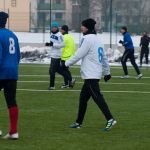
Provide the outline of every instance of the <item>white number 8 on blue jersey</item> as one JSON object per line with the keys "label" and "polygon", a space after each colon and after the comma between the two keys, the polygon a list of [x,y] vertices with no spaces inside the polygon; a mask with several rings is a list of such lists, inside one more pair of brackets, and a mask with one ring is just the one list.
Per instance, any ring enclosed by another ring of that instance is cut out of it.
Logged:
{"label": "white number 8 on blue jersey", "polygon": [[13,38],[9,38],[9,44],[10,42],[9,49],[9,53],[11,54],[15,54],[15,50],[16,52],[15,47],[15,42]]}
{"label": "white number 8 on blue jersey", "polygon": [[98,55],[99,63],[102,63],[103,55],[103,49],[104,48],[100,47],[98,49]]}

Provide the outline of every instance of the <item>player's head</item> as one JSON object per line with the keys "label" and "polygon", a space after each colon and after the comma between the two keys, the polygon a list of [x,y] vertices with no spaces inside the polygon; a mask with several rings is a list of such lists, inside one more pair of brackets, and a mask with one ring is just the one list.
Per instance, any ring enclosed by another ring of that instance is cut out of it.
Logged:
{"label": "player's head", "polygon": [[143,32],[143,36],[147,36],[149,34],[146,32],[147,31]]}
{"label": "player's head", "polygon": [[5,28],[7,21],[7,20],[9,16],[8,14],[4,12],[0,12],[0,28]]}
{"label": "player's head", "polygon": [[95,20],[90,18],[91,19],[87,19],[82,22],[81,30],[83,33],[84,34],[93,32],[97,32],[95,30],[96,21]]}
{"label": "player's head", "polygon": [[69,28],[67,25],[63,25],[61,28],[61,32],[64,36],[64,34],[68,34]]}
{"label": "player's head", "polygon": [[120,31],[122,34],[128,31],[126,26],[122,26],[124,27],[121,27]]}
{"label": "player's head", "polygon": [[57,22],[53,22],[51,25],[51,29],[52,33],[55,33],[59,31],[59,23]]}

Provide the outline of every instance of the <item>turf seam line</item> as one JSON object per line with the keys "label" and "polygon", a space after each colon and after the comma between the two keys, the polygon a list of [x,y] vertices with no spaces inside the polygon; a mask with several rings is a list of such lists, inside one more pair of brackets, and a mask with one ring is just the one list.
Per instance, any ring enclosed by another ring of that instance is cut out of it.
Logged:
{"label": "turf seam line", "polygon": [[[18,91],[22,91],[35,92],[47,92],[51,93],[52,92],[79,92],[82,90],[55,90],[51,91],[45,90],[31,89],[17,89]],[[150,94],[150,92],[148,91],[101,91],[104,93],[131,93],[144,94]]]}

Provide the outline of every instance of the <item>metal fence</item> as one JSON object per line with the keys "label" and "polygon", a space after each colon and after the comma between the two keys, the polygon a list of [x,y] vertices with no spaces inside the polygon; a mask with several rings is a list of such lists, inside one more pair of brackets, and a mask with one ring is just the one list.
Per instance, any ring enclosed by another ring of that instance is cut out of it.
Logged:
{"label": "metal fence", "polygon": [[8,10],[10,17],[8,25],[9,27],[18,31],[45,32],[49,30],[51,22],[56,21],[60,23],[60,25],[66,24],[69,25],[70,29],[79,32],[80,28],[81,21],[89,17],[94,18],[97,22],[97,28],[98,32],[114,32],[119,31],[119,28],[124,25],[128,26],[130,33],[140,34],[144,31],[149,32],[150,20],[150,0],[131,0],[133,1],[128,0],[124,1],[120,0],[77,0],[42,0],[44,1],[37,0],[36,5],[31,2],[30,10],[28,10],[21,12],[15,12],[15,10],[11,11]]}

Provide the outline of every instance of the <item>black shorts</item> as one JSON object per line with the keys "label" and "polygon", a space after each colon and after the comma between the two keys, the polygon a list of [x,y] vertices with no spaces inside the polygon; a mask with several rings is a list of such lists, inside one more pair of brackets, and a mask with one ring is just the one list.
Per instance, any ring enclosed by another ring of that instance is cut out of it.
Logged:
{"label": "black shorts", "polygon": [[2,90],[4,90],[4,94],[8,108],[14,107],[17,106],[16,101],[16,96],[17,82],[16,80],[0,80],[0,90],[4,89]]}

